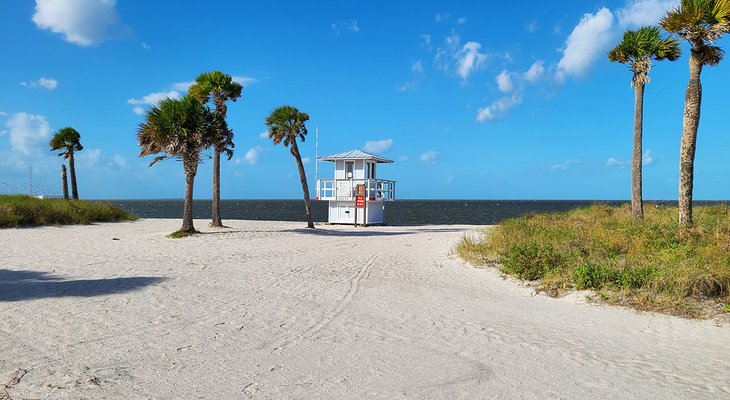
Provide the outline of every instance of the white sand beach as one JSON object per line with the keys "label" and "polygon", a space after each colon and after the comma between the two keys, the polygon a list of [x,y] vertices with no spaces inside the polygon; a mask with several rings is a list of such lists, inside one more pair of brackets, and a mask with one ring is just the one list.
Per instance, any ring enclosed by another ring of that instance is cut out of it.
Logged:
{"label": "white sand beach", "polygon": [[44,399],[222,399],[267,398],[275,399],[512,398],[614,399],[730,398],[730,326],[586,303],[578,295],[556,300],[501,278],[496,270],[472,268],[450,253],[457,241],[474,226],[371,227],[365,228],[320,225],[316,231],[305,230],[303,222],[225,221],[231,228],[210,231],[205,220],[195,221],[204,234],[176,240],[164,236],[180,227],[180,220],[142,220],[130,223],[0,230],[0,397]]}

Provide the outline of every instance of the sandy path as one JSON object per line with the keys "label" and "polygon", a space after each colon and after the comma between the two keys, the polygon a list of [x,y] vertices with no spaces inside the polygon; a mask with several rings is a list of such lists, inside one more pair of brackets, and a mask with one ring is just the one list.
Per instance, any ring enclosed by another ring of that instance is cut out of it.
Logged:
{"label": "sandy path", "polygon": [[232,228],[179,240],[164,237],[180,225],[178,220],[143,220],[132,223],[8,230],[0,230],[0,383],[8,382],[18,368],[28,371],[19,382],[6,390],[12,399],[31,398],[195,398],[218,399],[251,398],[629,398],[730,398],[730,326],[717,327],[710,321],[692,321],[533,295],[532,291],[501,279],[495,270],[472,269],[448,254],[460,237],[474,227],[456,226],[359,228],[324,226],[314,232],[299,229],[304,224],[284,222],[228,221]]}

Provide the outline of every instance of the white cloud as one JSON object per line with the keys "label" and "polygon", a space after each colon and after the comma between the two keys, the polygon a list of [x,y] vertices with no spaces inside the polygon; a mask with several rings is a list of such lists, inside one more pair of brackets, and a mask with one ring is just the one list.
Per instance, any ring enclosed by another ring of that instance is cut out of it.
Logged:
{"label": "white cloud", "polygon": [[406,156],[399,156],[398,159],[400,162],[404,162],[408,160],[408,157]]}
{"label": "white cloud", "polygon": [[140,115],[144,114],[144,109],[142,106],[149,105],[147,106],[157,105],[161,101],[166,98],[177,99],[181,98],[181,94],[175,90],[164,92],[154,92],[149,94],[145,96],[141,99],[132,98],[127,100],[127,103],[136,106],[132,109],[134,113]]}
{"label": "white cloud", "polygon": [[187,81],[183,82],[178,82],[173,84],[172,87],[174,91],[183,92],[187,92],[191,86],[196,82],[193,81]]}
{"label": "white cloud", "polygon": [[422,46],[428,49],[430,49],[431,44],[431,40],[432,36],[429,34],[423,34],[419,35],[419,39],[420,38],[422,42]]}
{"label": "white cloud", "polygon": [[125,170],[129,168],[126,158],[119,154],[114,154],[111,158],[109,163],[108,165],[113,168],[120,170]]}
{"label": "white cloud", "polygon": [[446,20],[450,18],[450,14],[446,13],[436,13],[434,19],[437,22],[441,22]]}
{"label": "white cloud", "polygon": [[561,170],[567,170],[573,165],[577,163],[577,161],[575,160],[566,160],[566,161],[559,163],[553,164],[551,167],[552,170],[560,171]]}
{"label": "white cloud", "polygon": [[614,38],[613,23],[614,17],[610,10],[604,7],[599,10],[594,14],[585,14],[579,23],[573,30],[566,41],[562,57],[557,66],[556,78],[561,81],[570,76],[579,77],[584,76],[597,59],[603,54],[610,43]]}
{"label": "white cloud", "polygon": [[528,70],[523,76],[528,82],[533,83],[537,82],[543,75],[545,71],[544,62],[542,61],[535,61],[532,65]]}
{"label": "white cloud", "polygon": [[96,166],[102,159],[102,149],[91,149],[87,148],[78,154],[77,157],[79,161],[85,164],[90,167]]}
{"label": "white cloud", "polygon": [[510,93],[514,88],[510,74],[507,70],[503,70],[501,73],[496,76],[495,80],[498,86],[499,91],[506,93]]}
{"label": "white cloud", "polygon": [[647,165],[645,166],[651,165],[654,161],[656,159],[654,159],[652,151],[649,149],[647,149],[644,153],[642,159],[643,165]]}
{"label": "white cloud", "polygon": [[507,112],[517,105],[521,104],[522,100],[522,92],[512,94],[512,96],[505,96],[494,101],[491,105],[478,109],[477,114],[477,121],[480,122],[491,121],[499,119],[505,116]]}
{"label": "white cloud", "polygon": [[141,42],[141,47],[146,50],[150,50],[151,48],[151,46],[145,42]]}
{"label": "white cloud", "polygon": [[534,19],[529,21],[525,24],[525,31],[529,33],[533,33],[537,31],[539,29],[539,25],[537,20]]}
{"label": "white cloud", "polygon": [[457,74],[465,81],[471,74],[482,67],[487,59],[487,55],[478,51],[482,48],[480,43],[471,41],[464,44],[463,48],[455,54],[457,61]]}
{"label": "white cloud", "polygon": [[443,45],[437,48],[435,54],[435,63],[437,67],[445,71],[448,71],[450,65],[455,57],[455,54],[459,51],[460,39],[459,35],[454,32],[453,33],[445,37],[443,41]]}
{"label": "white cloud", "polygon": [[647,25],[654,25],[658,24],[660,19],[668,11],[675,8],[680,4],[680,0],[634,0],[625,7],[616,11],[618,21],[621,28],[636,28]]}
{"label": "white cloud", "polygon": [[309,157],[305,157],[303,158],[302,159],[302,163],[305,164],[305,165],[310,163],[311,162],[311,158]]}
{"label": "white cloud", "polygon": [[424,71],[422,63],[419,59],[418,61],[413,64],[411,68],[413,73],[421,75],[425,72]]}
{"label": "white cloud", "polygon": [[104,155],[102,149],[94,149],[86,148],[76,155],[77,160],[86,168],[102,168],[116,170],[126,170],[130,168],[125,157],[119,154],[115,154],[109,157],[109,156]]}
{"label": "white cloud", "polygon": [[461,17],[457,19],[456,23],[460,25],[462,25],[466,23],[467,22],[467,18],[465,17]]}
{"label": "white cloud", "polygon": [[387,139],[370,141],[366,142],[363,148],[366,152],[376,153],[380,153],[387,152],[392,147],[393,141],[392,137]]}
{"label": "white cloud", "polygon": [[256,165],[259,161],[262,154],[264,150],[261,146],[254,146],[247,151],[243,158],[243,162],[249,165]]}
{"label": "white cloud", "polygon": [[359,25],[357,20],[346,21],[345,22],[339,20],[331,24],[331,29],[336,33],[336,37],[340,35],[342,29],[348,30],[348,31],[356,33],[360,31]]}
{"label": "white cloud", "polygon": [[8,114],[8,113],[0,111],[0,116],[7,116]]}
{"label": "white cloud", "polygon": [[109,29],[119,23],[119,16],[116,9],[116,0],[36,0],[35,12],[32,18],[37,27],[61,34],[67,42],[83,46],[97,45],[110,37]]}
{"label": "white cloud", "polygon": [[50,90],[54,90],[58,85],[58,81],[55,79],[42,77],[37,80],[29,82],[21,82],[21,86],[28,87],[41,87]]}
{"label": "white cloud", "polygon": [[[627,166],[631,164],[631,160],[625,160],[619,159],[612,157],[610,157],[605,164],[610,167],[616,166],[619,167],[623,167]],[[655,160],[655,159],[651,150],[647,149],[644,153],[642,157],[642,162],[644,166],[651,165]]]}
{"label": "white cloud", "polygon": [[264,131],[259,134],[259,138],[264,139],[268,139],[268,135],[269,133],[268,131]]}
{"label": "white cloud", "polygon": [[244,76],[232,76],[232,80],[240,84],[244,87],[254,83],[258,82],[258,79],[252,77]]}
{"label": "white cloud", "polygon": [[440,152],[431,150],[425,152],[420,155],[420,160],[424,163],[431,165],[435,165],[437,162],[438,157]]}
{"label": "white cloud", "polygon": [[416,90],[420,85],[425,75],[423,66],[422,62],[419,60],[412,65],[411,70],[414,76],[414,78],[402,85],[397,89],[400,91],[407,91]]}
{"label": "white cloud", "polygon": [[0,136],[9,135],[11,147],[13,151],[25,154],[31,154],[40,151],[41,145],[46,145],[50,137],[50,126],[47,121],[45,116],[30,114],[23,112],[12,115],[7,121],[5,125],[8,130],[0,132]]}
{"label": "white cloud", "polygon": [[617,166],[622,167],[627,165],[631,162],[626,160],[622,160],[612,157],[611,157],[607,160],[606,165],[610,167],[615,166]]}
{"label": "white cloud", "polygon": [[449,176],[448,178],[447,176],[446,183],[449,184],[453,183],[454,179],[454,177],[453,176]]}

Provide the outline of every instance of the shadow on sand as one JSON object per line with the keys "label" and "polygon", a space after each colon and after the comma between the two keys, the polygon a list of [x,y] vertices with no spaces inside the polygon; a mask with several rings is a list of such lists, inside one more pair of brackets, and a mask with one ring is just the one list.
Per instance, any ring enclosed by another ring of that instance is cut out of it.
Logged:
{"label": "shadow on sand", "polygon": [[393,232],[371,231],[365,230],[368,228],[363,228],[363,230],[348,230],[331,230],[319,228],[313,229],[301,228],[299,229],[294,229],[286,230],[286,232],[311,235],[322,236],[349,237],[367,237],[390,236],[408,235],[416,232],[400,231]]}
{"label": "shadow on sand", "polygon": [[288,230],[285,232],[313,235],[343,237],[377,237],[390,236],[411,235],[421,233],[437,233],[462,232],[464,229],[459,229],[444,227],[443,228],[434,226],[425,227],[403,226],[394,226],[405,230],[393,231],[387,231],[377,230],[365,227],[353,228],[348,230],[334,229],[328,229],[319,227],[316,229],[309,229],[305,228]]}
{"label": "shadow on sand", "polygon": [[123,293],[138,290],[142,288],[166,280],[162,277],[136,277],[101,279],[64,280],[60,277],[45,272],[18,270],[0,269],[0,302],[8,302],[48,298],[73,297],[90,297]]}

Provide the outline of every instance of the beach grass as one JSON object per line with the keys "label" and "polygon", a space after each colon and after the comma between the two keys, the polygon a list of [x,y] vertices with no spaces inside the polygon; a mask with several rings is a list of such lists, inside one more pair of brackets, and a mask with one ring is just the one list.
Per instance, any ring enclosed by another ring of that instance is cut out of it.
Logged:
{"label": "beach grass", "polygon": [[694,207],[695,225],[690,228],[680,228],[677,222],[678,209],[646,204],[644,220],[632,220],[629,206],[612,207],[604,205],[596,205],[563,213],[530,215],[505,221],[493,228],[486,230],[478,237],[464,237],[455,250],[464,259],[472,264],[497,266],[501,272],[524,280],[537,282],[540,290],[557,295],[567,290],[593,290],[597,298],[606,302],[689,317],[707,317],[717,313],[730,312],[730,208],[724,205]]}
{"label": "beach grass", "polygon": [[107,202],[54,199],[42,199],[26,195],[0,195],[0,228],[11,228],[23,226],[86,224],[94,222],[111,222],[136,220],[135,216]]}

